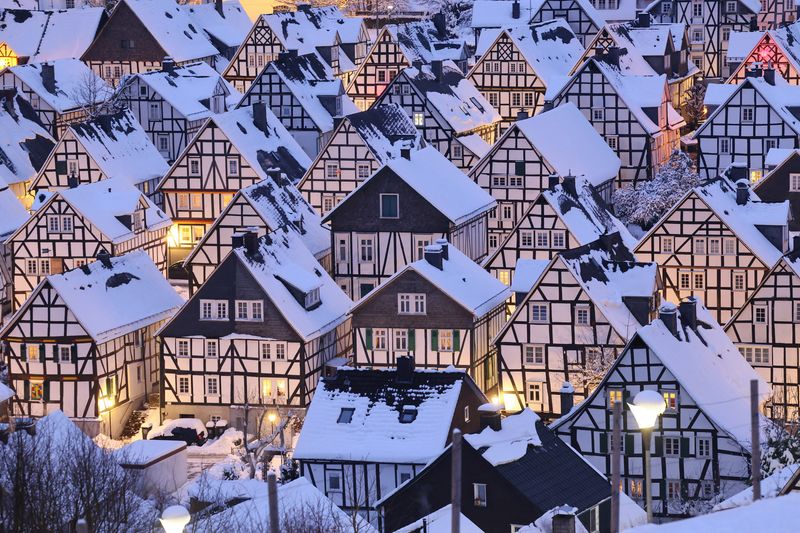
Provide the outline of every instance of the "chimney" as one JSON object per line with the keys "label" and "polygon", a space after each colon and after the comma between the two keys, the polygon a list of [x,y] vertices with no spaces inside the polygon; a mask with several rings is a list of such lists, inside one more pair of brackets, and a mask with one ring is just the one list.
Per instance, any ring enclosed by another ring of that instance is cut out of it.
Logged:
{"label": "chimney", "polygon": [[480,423],[480,430],[482,431],[488,427],[495,431],[499,431],[502,429],[501,418],[501,406],[491,403],[487,403],[479,406],[478,411]]}
{"label": "chimney", "polygon": [[574,403],[574,388],[569,381],[565,381],[562,386],[559,392],[560,398],[561,408],[561,412],[562,416],[568,414],[572,410]]}
{"label": "chimney", "polygon": [[401,148],[400,150],[400,154],[401,158],[408,160],[412,159],[411,158],[411,149],[409,148]]}
{"label": "chimney", "polygon": [[440,246],[442,251],[441,254],[443,260],[449,260],[449,251],[448,242],[445,238],[435,240],[435,244]]}
{"label": "chimney", "polygon": [[432,74],[434,77],[435,81],[440,82],[442,81],[443,73],[443,65],[441,60],[435,60],[431,62],[430,66]]}
{"label": "chimney", "polygon": [[102,266],[107,269],[112,269],[111,256],[109,252],[102,248],[97,254],[97,260],[101,262]]}
{"label": "chimney", "polygon": [[249,230],[243,234],[243,242],[247,255],[255,255],[258,249],[258,236],[256,232],[251,230]]}
{"label": "chimney", "polygon": [[411,356],[399,356],[396,360],[396,374],[395,381],[400,384],[413,384],[414,367],[415,369],[414,358]]}
{"label": "chimney", "polygon": [[169,56],[165,56],[162,61],[162,71],[169,74],[174,74],[175,69],[176,65],[174,59]]}
{"label": "chimney", "polygon": [[763,71],[761,67],[761,63],[759,62],[751,64],[750,68],[746,68],[745,73],[745,78],[761,78],[763,75]]}
{"label": "chimney", "polygon": [[418,71],[422,71],[423,62],[419,59],[414,59],[412,62],[412,67]]}
{"label": "chimney", "polygon": [[749,23],[749,30],[750,32],[754,32],[758,31],[758,25],[757,16],[754,15],[750,20]]}
{"label": "chimney", "polygon": [[577,198],[576,184],[575,180],[575,176],[569,175],[563,177],[562,186],[565,192],[574,198]]}
{"label": "chimney", "polygon": [[266,134],[268,132],[267,127],[267,115],[266,104],[263,102],[258,102],[253,104],[252,108],[254,125],[261,131]]}
{"label": "chimney", "polygon": [[244,246],[244,237],[245,233],[243,232],[235,232],[232,236],[232,246],[235,250],[235,248],[239,248]]}
{"label": "chimney", "polygon": [[443,270],[442,257],[442,248],[438,245],[427,245],[424,250],[424,257],[427,262],[439,270]]}
{"label": "chimney", "polygon": [[764,81],[770,85],[775,86],[775,69],[770,65],[769,67],[763,70],[763,77]]}
{"label": "chimney", "polygon": [[793,238],[792,246],[792,250],[791,250],[793,255],[796,256],[800,255],[800,236],[796,235]]}
{"label": "chimney", "polygon": [[41,63],[41,76],[43,85],[46,90],[54,95],[56,92],[56,83],[53,63]]}
{"label": "chimney", "polygon": [[512,5],[512,18],[515,19],[519,19],[521,15],[520,4],[519,0],[514,0],[513,4]]}
{"label": "chimney", "polygon": [[675,305],[670,302],[664,302],[659,309],[659,319],[665,326],[669,330],[671,334],[677,338],[677,309]]}
{"label": "chimney", "polygon": [[746,180],[740,180],[736,182],[736,203],[743,206],[747,204],[749,197],[749,186]]}
{"label": "chimney", "polygon": [[727,172],[727,176],[731,182],[735,183],[741,180],[747,180],[748,169],[746,163],[742,162],[733,162],[730,166]]}
{"label": "chimney", "polygon": [[525,119],[529,118],[528,112],[523,110],[521,110],[517,112],[517,121],[525,120]]}
{"label": "chimney", "polygon": [[552,522],[552,533],[575,533],[576,529],[575,514],[559,511],[553,515]]}
{"label": "chimney", "polygon": [[554,191],[557,186],[560,182],[558,174],[550,174],[548,177],[548,188],[550,191]]}
{"label": "chimney", "polygon": [[267,176],[277,185],[279,186],[283,185],[280,168],[271,167],[266,172]]}
{"label": "chimney", "polygon": [[446,22],[444,13],[438,12],[432,16],[432,21],[436,30],[437,36],[439,40],[444,40],[447,36]]}
{"label": "chimney", "polygon": [[640,12],[637,16],[637,20],[639,28],[649,28],[651,23],[650,13],[644,12]]}
{"label": "chimney", "polygon": [[301,12],[308,13],[312,7],[311,4],[307,3],[299,3],[301,4],[297,4],[296,9]]}
{"label": "chimney", "polygon": [[224,17],[223,7],[223,3],[222,0],[215,0],[215,10],[218,12],[220,16]]}
{"label": "chimney", "polygon": [[73,173],[74,174],[70,174],[67,178],[67,184],[68,188],[73,189],[78,187],[79,183],[78,177]]}
{"label": "chimney", "polygon": [[690,328],[694,331],[697,331],[697,300],[693,297],[689,297],[680,302],[679,309],[681,320],[684,326]]}

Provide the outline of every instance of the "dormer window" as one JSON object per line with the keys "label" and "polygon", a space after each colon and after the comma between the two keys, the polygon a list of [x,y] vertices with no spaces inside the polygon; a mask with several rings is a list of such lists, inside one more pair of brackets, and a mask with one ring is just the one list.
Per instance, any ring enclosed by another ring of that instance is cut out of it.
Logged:
{"label": "dormer window", "polygon": [[341,408],[339,416],[336,423],[343,424],[347,424],[351,423],[355,408]]}
{"label": "dormer window", "polygon": [[320,303],[320,295],[319,288],[316,288],[306,293],[305,298],[305,308],[308,309]]}
{"label": "dormer window", "polygon": [[133,214],[133,223],[134,231],[138,232],[145,229],[144,217],[144,213],[141,209]]}
{"label": "dormer window", "polygon": [[405,424],[413,422],[416,418],[417,414],[417,408],[413,406],[404,406],[401,411],[399,419],[400,423],[404,423]]}

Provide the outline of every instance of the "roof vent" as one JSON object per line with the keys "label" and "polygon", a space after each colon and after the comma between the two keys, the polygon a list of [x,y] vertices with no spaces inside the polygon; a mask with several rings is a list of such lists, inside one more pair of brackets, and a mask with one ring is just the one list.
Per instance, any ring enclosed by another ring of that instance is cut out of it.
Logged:
{"label": "roof vent", "polygon": [[574,198],[577,198],[576,184],[575,180],[575,176],[569,174],[563,177],[562,186],[565,192]]}
{"label": "roof vent", "polygon": [[739,205],[746,205],[748,201],[749,197],[749,186],[746,180],[740,180],[736,182],[736,203]]}
{"label": "roof vent", "polygon": [[573,407],[574,403],[574,388],[569,381],[565,381],[562,386],[559,392],[560,397],[561,409],[561,414],[565,415],[571,411]]}
{"label": "roof vent", "polygon": [[559,183],[559,178],[558,174],[550,174],[548,177],[548,189],[553,192]]}
{"label": "roof vent", "polygon": [[449,260],[449,244],[447,240],[442,238],[435,241],[435,244],[441,246],[441,254],[443,260]]}
{"label": "roof vent", "polygon": [[480,423],[480,430],[483,431],[486,427],[490,428],[494,431],[498,431],[502,430],[501,415],[502,406],[492,403],[487,403],[479,406],[478,411]]}
{"label": "roof vent", "polygon": [[107,269],[112,269],[111,256],[109,252],[102,248],[96,255],[98,261],[100,261],[103,267]]}
{"label": "roof vent", "polygon": [[41,76],[43,85],[46,90],[54,95],[56,92],[56,82],[53,63],[42,63],[41,68]]}
{"label": "roof vent", "polygon": [[247,254],[252,256],[256,253],[258,246],[258,236],[256,232],[248,230],[244,233],[243,238],[243,243]]}

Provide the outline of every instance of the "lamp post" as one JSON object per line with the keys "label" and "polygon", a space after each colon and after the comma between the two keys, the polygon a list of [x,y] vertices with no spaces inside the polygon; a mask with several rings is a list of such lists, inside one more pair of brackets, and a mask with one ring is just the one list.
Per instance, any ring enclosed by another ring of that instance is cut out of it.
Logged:
{"label": "lamp post", "polygon": [[163,511],[160,521],[162,526],[166,533],[183,533],[184,527],[190,522],[190,514],[182,505],[172,505]]}
{"label": "lamp post", "polygon": [[652,390],[642,390],[634,398],[633,403],[628,404],[642,434],[644,455],[645,490],[647,519],[648,523],[652,522],[652,498],[650,452],[650,441],[652,430],[656,423],[659,416],[665,411],[666,405],[662,395],[656,391]]}
{"label": "lamp post", "polygon": [[267,416],[269,423],[270,421],[271,427],[271,433],[274,434],[274,429],[275,421],[277,420],[277,416],[274,412],[270,412]]}

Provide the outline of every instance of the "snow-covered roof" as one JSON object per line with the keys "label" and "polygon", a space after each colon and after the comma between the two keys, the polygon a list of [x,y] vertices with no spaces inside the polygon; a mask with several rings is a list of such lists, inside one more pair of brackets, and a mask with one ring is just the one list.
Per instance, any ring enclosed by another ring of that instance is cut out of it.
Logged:
{"label": "snow-covered roof", "polygon": [[[88,66],[78,59],[60,59],[43,63],[30,63],[11,67],[7,69],[20,79],[48,105],[59,113],[63,114],[77,109],[89,103],[96,104],[105,101],[113,92],[111,86],[91,70]],[[42,71],[52,65],[55,84],[52,91],[48,89]],[[87,102],[86,98],[93,98],[94,102]],[[87,86],[93,89],[87,92]]]}
{"label": "snow-covered roof", "polygon": [[778,28],[767,32],[780,47],[783,51],[786,58],[792,65],[796,69],[800,68],[800,43],[797,42],[800,40],[800,24],[795,23]]}
{"label": "snow-covered roof", "polygon": [[500,121],[502,117],[478,90],[472,82],[465,77],[454,63],[447,61],[442,66],[441,76],[437,77],[433,72],[430,65],[424,65],[419,69],[412,67],[406,68],[403,72],[409,81],[420,94],[447,123],[456,134],[463,134],[484,126],[491,125]]}
{"label": "snow-covered roof", "polygon": [[[770,148],[765,157],[764,162],[766,167],[775,167],[781,164],[791,156],[795,154],[800,154],[800,150],[796,149],[782,148]],[[757,182],[761,184],[761,181]]]}
{"label": "snow-covered roof", "polygon": [[[800,468],[800,463],[796,463],[781,468],[768,477],[762,479],[760,483],[761,493],[761,498],[773,498],[778,496],[780,492],[784,487]],[[753,503],[753,487],[750,486],[717,504],[713,507],[713,512],[745,506]]]}
{"label": "snow-covered roof", "polygon": [[358,43],[364,19],[357,17],[347,17],[335,6],[322,6],[324,7],[305,8],[290,12],[285,12],[262,15],[262,19],[271,29],[276,37],[287,50],[295,50],[300,54],[304,54],[316,52],[318,47],[328,47],[334,45],[337,35],[342,43]]}
{"label": "snow-covered roof", "polygon": [[[271,168],[278,168],[295,184],[311,165],[311,160],[294,138],[267,106],[255,104],[212,116],[209,120],[218,126],[255,171],[263,178],[267,176],[266,172]],[[254,119],[254,112],[261,108],[266,114],[266,132],[259,129]]]}
{"label": "snow-covered roof", "polygon": [[772,266],[782,257],[783,251],[779,249],[759,230],[758,226],[762,225],[787,227],[789,216],[789,201],[779,202],[763,202],[756,194],[749,190],[747,204],[739,205],[736,200],[736,187],[724,178],[716,178],[694,189],[694,194],[708,205],[711,209],[768,268]]}
{"label": "snow-covered roof", "polygon": [[546,259],[539,260],[533,259],[518,258],[516,264],[512,281],[510,288],[513,293],[522,293],[527,294],[532,288],[544,272],[551,261]]}
{"label": "snow-covered roof", "polygon": [[4,402],[10,399],[16,394],[14,390],[4,383],[0,383],[0,402]]}
{"label": "snow-covered roof", "polygon": [[122,466],[133,465],[142,466],[149,465],[172,455],[186,448],[186,443],[182,441],[170,440],[147,440],[141,439],[129,443],[119,448],[112,453],[114,457]]}
{"label": "snow-covered roof", "polygon": [[106,176],[123,179],[134,185],[163,177],[169,171],[169,166],[151,141],[149,136],[136,119],[130,110],[124,109],[112,115],[103,115],[85,122],[72,124],[68,128]]}
{"label": "snow-covered roof", "polygon": [[188,120],[199,120],[207,117],[212,114],[209,101],[221,83],[227,95],[226,99],[231,107],[238,103],[242,95],[213,68],[205,62],[198,62],[182,66],[177,66],[170,72],[162,70],[138,73],[136,77],[149,86],[182,115]]}
{"label": "snow-covered roof", "polygon": [[212,39],[212,44],[215,39],[228,48],[238,47],[244,41],[252,26],[250,19],[238,0],[225,0],[221,2],[222,14],[216,10],[216,2],[212,1],[207,3],[190,3],[183,6],[194,26],[202,28]]}
{"label": "snow-covered roof", "polygon": [[[573,175],[580,181],[584,181],[597,186],[617,177],[620,167],[620,159],[575,105],[570,101],[548,111],[542,112],[530,118],[518,121],[511,127],[517,127],[526,137],[547,162],[561,176]],[[574,150],[575,146],[581,146],[580,150]]]}
{"label": "snow-covered roof", "polygon": [[13,233],[28,220],[29,214],[17,197],[11,190],[6,187],[0,190],[0,212],[3,216],[0,216],[0,242],[4,241],[6,237]]}
{"label": "snow-covered roof", "polygon": [[542,442],[537,431],[536,424],[540,419],[533,411],[526,407],[520,413],[501,419],[501,428],[498,432],[490,427],[484,428],[480,433],[464,435],[465,440],[475,449],[485,448],[482,455],[488,461],[495,466],[516,461],[526,455],[529,446],[541,446]]}
{"label": "snow-covered roof", "polygon": [[458,137],[458,142],[460,143],[479,158],[483,157],[491,150],[491,145],[484,140],[478,133],[472,133],[474,134],[465,135]]}
{"label": "snow-covered roof", "polygon": [[[468,376],[464,372],[453,369],[440,371],[414,371],[411,383],[398,382],[396,370],[340,369],[334,377],[323,378],[319,383],[305,418],[303,429],[294,452],[294,460],[317,460],[358,461],[424,464],[437,456],[446,447],[459,398]],[[408,423],[400,422],[400,416],[404,409],[415,412],[416,416]],[[338,422],[349,409],[353,409],[350,422]]]}
{"label": "snow-covered roof", "polygon": [[44,163],[55,145],[50,133],[43,127],[30,103],[15,89],[0,91],[0,188],[13,184],[25,182],[32,179]]}
{"label": "snow-covered roof", "polygon": [[704,106],[719,106],[726,102],[739,88],[739,85],[734,84],[714,83],[710,83],[706,88],[704,96]]}
{"label": "snow-covered roof", "polygon": [[118,218],[131,215],[142,205],[144,206],[146,228],[151,231],[170,225],[171,221],[164,212],[157,207],[125,178],[111,178],[91,183],[84,184],[74,188],[65,189],[57,193],[78,212],[115,244],[136,237],[130,221]]}
{"label": "snow-covered roof", "polygon": [[103,7],[81,7],[83,8],[52,11],[32,11],[21,9],[0,9],[0,42],[6,42],[19,57],[27,57],[29,62],[38,62],[81,57],[95,37],[104,13]]}
{"label": "snow-covered roof", "polygon": [[767,32],[750,32],[732,31],[729,38],[726,58],[728,61],[741,62],[746,58],[764,36]]}
{"label": "snow-covered roof", "polygon": [[177,62],[183,62],[215,56],[219,53],[204,32],[204,28],[191,18],[188,10],[176,3],[166,2],[159,0],[121,0],[130,8],[159,44],[166,54]]}
{"label": "snow-covered roof", "polygon": [[423,147],[425,143],[421,134],[403,108],[398,104],[378,104],[363,112],[351,114],[345,118],[360,136],[378,161],[384,163],[390,159],[399,157],[402,149],[408,149],[415,150]]}
{"label": "snow-covered roof", "polygon": [[65,273],[48,276],[47,281],[64,301],[71,312],[86,331],[98,343],[105,342],[168,318],[178,310],[183,303],[182,299],[144,251],[134,251],[122,256],[109,258],[108,262],[98,260]]}
{"label": "snow-covered roof", "polygon": [[[395,531],[395,533],[418,533],[422,531],[426,533],[450,533],[452,530],[452,505],[449,504],[424,517]],[[483,533],[483,531],[468,518],[461,513],[459,516],[460,531],[464,533]]]}
{"label": "snow-covered roof", "polygon": [[457,61],[466,57],[465,42],[448,31],[440,33],[433,22],[429,20],[421,20],[397,25],[393,24],[385,26],[386,31],[390,34],[394,42],[398,45],[406,59],[411,63],[417,60],[427,63],[436,60],[450,60]]}
{"label": "snow-covered roof", "polygon": [[518,18],[513,18],[513,1],[499,0],[477,0],[473,3],[472,10],[471,27],[475,29],[492,28],[501,28],[524,24],[532,18],[531,7],[530,2],[519,2],[520,6],[520,14]]}
{"label": "snow-covered roof", "polygon": [[[249,255],[243,247],[232,250],[238,257],[297,334],[305,340],[309,341],[330,330],[345,320],[352,305],[351,301],[305,246],[299,234],[294,230],[284,226],[269,233],[259,239],[257,253]],[[289,285],[303,292],[319,289],[319,305],[308,310],[290,291]]]}
{"label": "snow-covered roof", "polygon": [[[619,0],[616,4],[616,8],[610,8],[608,2],[605,9],[596,8],[599,14],[608,22],[627,21],[634,20],[636,17],[639,10],[637,6],[637,0]],[[609,4],[613,7],[615,4]]]}
{"label": "snow-covered roof", "polygon": [[728,434],[742,446],[749,449],[751,436],[749,407],[750,403],[750,380],[757,380],[761,399],[766,399],[771,393],[770,387],[747,362],[722,328],[701,302],[696,302],[697,331],[693,330],[682,317],[678,318],[677,336],[672,334],[661,320],[657,319],[638,331],[637,335],[658,357],[661,362],[676,379],[697,405],[720,429]]}

